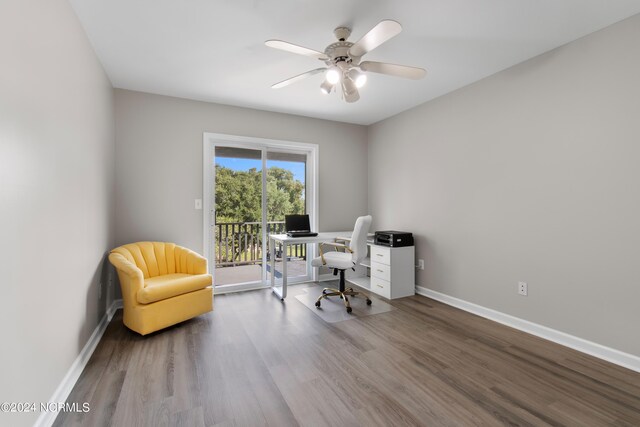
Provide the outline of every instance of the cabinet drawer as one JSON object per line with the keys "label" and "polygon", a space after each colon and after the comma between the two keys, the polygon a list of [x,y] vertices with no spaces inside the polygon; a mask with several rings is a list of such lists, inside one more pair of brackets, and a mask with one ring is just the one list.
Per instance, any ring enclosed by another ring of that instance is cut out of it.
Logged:
{"label": "cabinet drawer", "polygon": [[380,278],[372,276],[371,279],[371,283],[370,287],[371,291],[385,298],[390,299],[390,282]]}
{"label": "cabinet drawer", "polygon": [[377,277],[386,281],[390,281],[390,266],[377,262],[371,261],[371,276]]}
{"label": "cabinet drawer", "polygon": [[376,245],[372,245],[371,248],[371,263],[375,262],[383,264],[390,265],[390,248]]}

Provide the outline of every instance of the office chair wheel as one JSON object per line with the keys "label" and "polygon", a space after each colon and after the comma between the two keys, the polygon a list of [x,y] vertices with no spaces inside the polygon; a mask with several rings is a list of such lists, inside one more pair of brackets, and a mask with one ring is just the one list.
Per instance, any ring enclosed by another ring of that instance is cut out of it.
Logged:
{"label": "office chair wheel", "polygon": [[372,301],[368,298],[367,297],[366,303],[367,305],[371,305],[372,303]]}
{"label": "office chair wheel", "polygon": [[321,307],[321,303],[320,301],[316,301],[315,304],[316,307],[319,308]]}
{"label": "office chair wheel", "polygon": [[346,307],[346,309],[347,313],[351,313],[352,312],[352,308],[350,307]]}

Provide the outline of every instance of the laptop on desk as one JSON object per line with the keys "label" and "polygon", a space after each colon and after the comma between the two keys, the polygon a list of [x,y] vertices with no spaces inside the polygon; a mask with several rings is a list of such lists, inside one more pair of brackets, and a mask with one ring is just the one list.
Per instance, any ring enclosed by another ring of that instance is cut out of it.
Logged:
{"label": "laptop on desk", "polygon": [[316,236],[319,234],[311,231],[309,217],[308,213],[303,215],[285,215],[285,226],[286,234],[291,237],[311,237]]}

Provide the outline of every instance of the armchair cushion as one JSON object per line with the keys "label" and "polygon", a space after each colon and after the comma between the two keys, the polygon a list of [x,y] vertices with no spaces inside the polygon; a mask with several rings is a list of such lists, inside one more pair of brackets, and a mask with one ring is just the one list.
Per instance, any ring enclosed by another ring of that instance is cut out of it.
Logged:
{"label": "armchair cushion", "polygon": [[177,274],[168,274],[146,279],[144,282],[144,287],[137,292],[137,301],[142,304],[147,304],[173,297],[179,295],[206,288],[212,284],[212,276],[208,274],[202,274],[196,275],[175,273]]}

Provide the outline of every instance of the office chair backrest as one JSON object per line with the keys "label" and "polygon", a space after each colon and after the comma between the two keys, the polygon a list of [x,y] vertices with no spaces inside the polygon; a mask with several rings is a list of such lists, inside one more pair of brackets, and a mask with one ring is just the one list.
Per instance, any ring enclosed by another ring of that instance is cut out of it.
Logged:
{"label": "office chair backrest", "polygon": [[367,235],[372,222],[372,218],[371,215],[357,217],[349,247],[353,252],[353,262],[357,264],[360,260],[366,256],[367,250]]}

